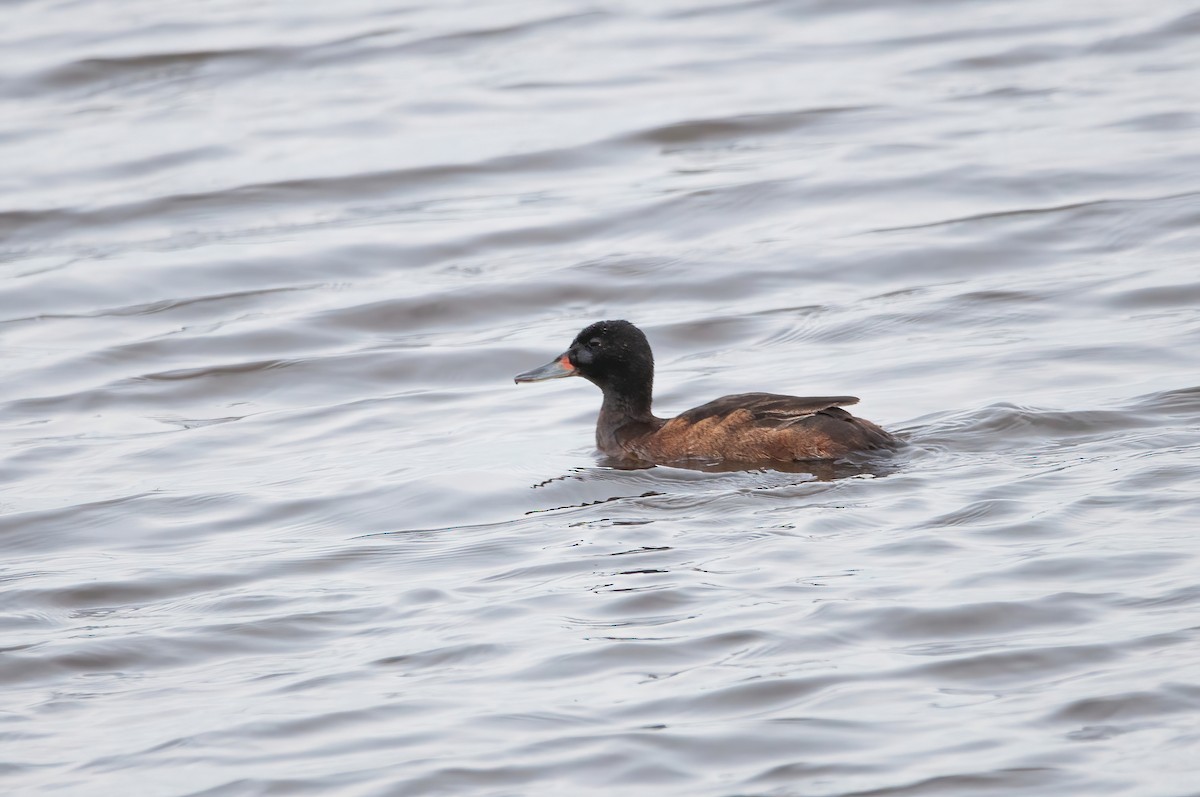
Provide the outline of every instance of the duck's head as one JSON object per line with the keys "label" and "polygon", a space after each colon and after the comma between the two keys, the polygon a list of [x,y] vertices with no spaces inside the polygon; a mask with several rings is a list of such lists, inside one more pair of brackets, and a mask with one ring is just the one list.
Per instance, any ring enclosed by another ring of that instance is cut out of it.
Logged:
{"label": "duck's head", "polygon": [[642,331],[628,321],[620,320],[596,322],[582,330],[563,354],[544,366],[516,375],[515,383],[534,382],[571,376],[581,376],[595,384],[607,393],[649,395],[653,383],[654,369],[653,356],[648,342]]}

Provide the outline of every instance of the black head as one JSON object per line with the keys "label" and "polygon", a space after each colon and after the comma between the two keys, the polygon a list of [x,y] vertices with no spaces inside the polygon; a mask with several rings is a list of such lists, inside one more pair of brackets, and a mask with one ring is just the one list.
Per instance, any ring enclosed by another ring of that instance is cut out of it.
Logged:
{"label": "black head", "polygon": [[516,382],[529,382],[569,376],[581,376],[597,385],[607,393],[634,398],[643,398],[648,408],[654,374],[653,356],[647,338],[635,325],[623,320],[610,320],[593,323],[579,333],[565,352],[546,366],[518,375]]}
{"label": "black head", "polygon": [[578,374],[604,389],[613,389],[619,392],[633,392],[642,387],[649,389],[653,384],[654,366],[652,351],[644,333],[630,322],[621,320],[595,322],[577,335],[565,355]]}

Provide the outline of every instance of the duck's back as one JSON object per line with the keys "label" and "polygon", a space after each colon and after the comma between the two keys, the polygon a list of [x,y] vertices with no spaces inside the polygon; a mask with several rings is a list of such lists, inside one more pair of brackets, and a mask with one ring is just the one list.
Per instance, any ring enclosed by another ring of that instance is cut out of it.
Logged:
{"label": "duck's back", "polygon": [[662,462],[702,459],[714,459],[750,462],[767,460],[782,461],[837,459],[854,452],[874,449],[894,443],[894,438],[875,424],[852,415],[840,407],[857,403],[859,399],[849,396],[823,397],[800,397],[763,393],[748,393],[725,396],[690,410],[670,420],[631,447],[638,456]]}

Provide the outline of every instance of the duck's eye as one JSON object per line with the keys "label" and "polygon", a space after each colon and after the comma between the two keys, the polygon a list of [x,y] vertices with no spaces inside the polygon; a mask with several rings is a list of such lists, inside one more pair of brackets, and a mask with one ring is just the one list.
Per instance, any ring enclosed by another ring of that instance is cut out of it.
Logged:
{"label": "duck's eye", "polygon": [[596,348],[602,347],[602,340],[599,338],[594,338],[589,341],[589,346]]}

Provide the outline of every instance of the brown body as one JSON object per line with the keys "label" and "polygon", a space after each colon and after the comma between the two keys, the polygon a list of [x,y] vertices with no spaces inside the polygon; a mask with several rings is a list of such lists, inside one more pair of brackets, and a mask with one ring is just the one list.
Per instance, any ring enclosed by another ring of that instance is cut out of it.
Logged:
{"label": "brown body", "polygon": [[858,398],[847,396],[806,398],[764,393],[749,393],[726,396],[690,410],[672,419],[657,418],[651,411],[654,368],[652,352],[643,332],[627,321],[600,321],[582,330],[565,353],[544,366],[518,375],[516,382],[534,382],[579,375],[601,388],[604,398],[596,429],[597,447],[606,455],[660,464],[694,461],[751,463],[841,459],[853,453],[894,445],[897,440],[877,425],[854,416],[840,407],[858,403]]}
{"label": "brown body", "polygon": [[840,407],[857,403],[859,399],[849,396],[808,398],[762,393],[728,395],[690,410],[674,418],[631,418],[602,410],[596,428],[597,447],[607,455],[660,463],[705,460],[720,460],[746,462],[820,460],[841,459],[854,452],[880,448],[894,443],[894,438],[872,422],[854,416]]}

